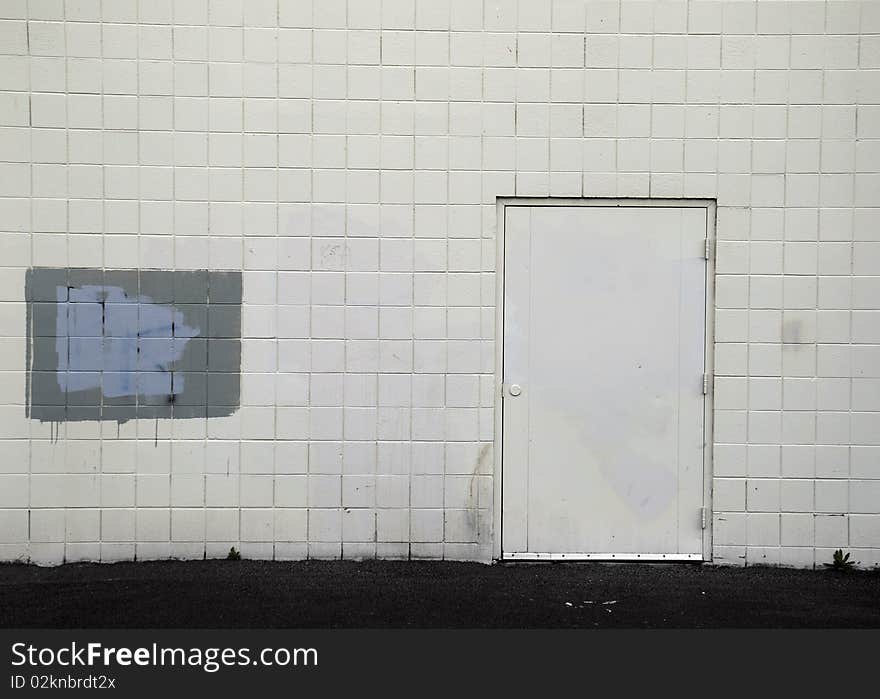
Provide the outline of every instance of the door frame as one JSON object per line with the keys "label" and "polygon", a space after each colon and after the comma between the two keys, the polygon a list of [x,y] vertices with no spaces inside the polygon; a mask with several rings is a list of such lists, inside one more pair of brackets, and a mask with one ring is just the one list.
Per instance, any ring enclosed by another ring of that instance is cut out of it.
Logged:
{"label": "door frame", "polygon": [[715,199],[629,198],[501,197],[496,198],[496,270],[495,303],[494,470],[493,559],[501,561],[533,560],[695,560],[691,557],[664,554],[593,555],[589,556],[560,554],[550,556],[518,555],[503,557],[502,544],[503,466],[504,294],[505,271],[504,264],[506,210],[510,207],[527,207],[550,206],[554,207],[689,208],[701,208],[706,210],[706,234],[707,244],[704,369],[708,381],[704,403],[703,514],[702,561],[712,561],[713,402],[714,386],[715,251],[716,247],[716,221],[717,203]]}

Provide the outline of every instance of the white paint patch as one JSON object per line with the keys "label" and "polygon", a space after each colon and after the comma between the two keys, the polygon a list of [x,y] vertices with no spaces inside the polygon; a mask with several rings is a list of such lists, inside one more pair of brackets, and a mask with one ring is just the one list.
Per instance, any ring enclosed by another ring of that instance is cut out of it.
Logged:
{"label": "white paint patch", "polygon": [[[172,375],[172,365],[184,355],[187,342],[202,331],[187,324],[182,313],[172,306],[156,303],[148,296],[129,297],[121,287],[88,285],[69,289],[71,303],[64,303],[68,289],[59,286],[57,291],[56,347],[58,354],[57,382],[62,393],[100,388],[105,397],[175,395],[184,392],[183,374]],[[150,338],[150,342],[141,342],[142,338]]]}

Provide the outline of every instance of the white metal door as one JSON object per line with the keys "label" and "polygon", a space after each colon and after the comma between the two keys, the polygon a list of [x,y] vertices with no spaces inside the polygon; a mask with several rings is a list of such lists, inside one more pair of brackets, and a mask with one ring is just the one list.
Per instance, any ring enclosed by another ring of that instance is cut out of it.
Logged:
{"label": "white metal door", "polygon": [[706,207],[628,206],[505,206],[503,320],[502,558],[701,559],[703,555],[704,499],[704,436],[707,263],[707,211]]}

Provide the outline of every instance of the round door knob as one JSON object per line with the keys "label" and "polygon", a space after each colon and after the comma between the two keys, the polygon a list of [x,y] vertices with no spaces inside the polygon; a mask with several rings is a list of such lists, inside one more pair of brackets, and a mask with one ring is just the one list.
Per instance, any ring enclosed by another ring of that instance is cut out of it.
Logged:
{"label": "round door knob", "polygon": [[515,397],[520,395],[522,391],[521,385],[516,384],[512,384],[509,388],[509,394]]}

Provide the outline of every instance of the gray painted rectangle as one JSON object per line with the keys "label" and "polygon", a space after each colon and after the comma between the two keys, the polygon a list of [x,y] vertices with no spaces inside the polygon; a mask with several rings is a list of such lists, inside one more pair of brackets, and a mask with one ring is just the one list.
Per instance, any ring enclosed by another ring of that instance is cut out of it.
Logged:
{"label": "gray painted rectangle", "polygon": [[242,274],[237,271],[184,270],[124,270],[32,268],[26,274],[28,373],[26,410],[29,417],[43,421],[102,420],[125,421],[134,418],[189,418],[230,415],[239,407],[240,393]]}

